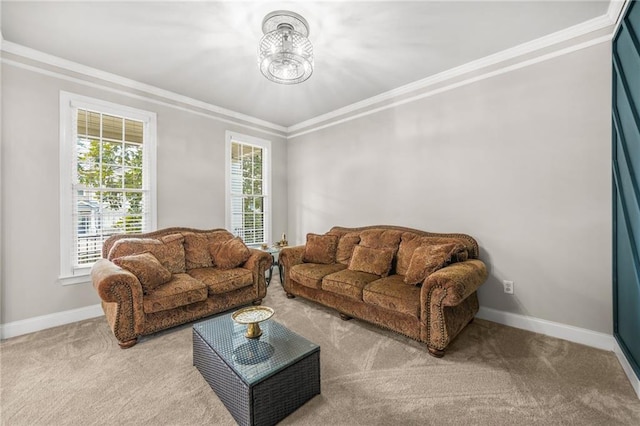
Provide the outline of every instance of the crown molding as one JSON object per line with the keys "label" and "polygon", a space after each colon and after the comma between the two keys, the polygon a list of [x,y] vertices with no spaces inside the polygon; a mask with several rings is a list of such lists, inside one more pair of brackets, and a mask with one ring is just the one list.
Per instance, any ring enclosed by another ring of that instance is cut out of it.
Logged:
{"label": "crown molding", "polygon": [[8,41],[2,40],[1,50],[5,52],[79,74],[115,84],[161,98],[218,114],[233,119],[246,122],[281,132],[285,134],[288,128],[247,115],[201,101],[160,88],[87,66]]}
{"label": "crown molding", "polygon": [[[606,28],[614,23],[607,14],[548,35],[519,45],[451,69],[383,93],[347,106],[288,127],[287,131],[288,139],[333,125],[333,121],[343,122],[354,118],[345,116],[380,103],[391,101],[398,97],[416,92],[483,69],[522,57],[559,44]],[[393,103],[353,116],[358,117],[398,105]],[[307,128],[321,124],[325,123],[312,129]]]}
{"label": "crown molding", "polygon": [[[400,101],[392,102],[394,99],[415,93],[486,68],[504,63],[606,28],[617,23],[624,8],[629,6],[630,0],[611,0],[606,14],[573,26],[468,63],[400,87],[287,127],[282,126],[156,87],[35,50],[3,39],[0,32],[0,50],[42,63],[122,86],[195,108],[215,113],[228,118],[253,124],[283,133],[283,135],[273,134],[289,139],[348,121],[405,103],[448,90],[495,75],[495,71],[485,73],[482,78],[472,77],[457,83]],[[567,48],[559,50],[564,54],[595,43],[591,41],[577,45],[575,49]],[[539,60],[529,60],[524,57],[522,63],[527,65],[557,56],[546,54]],[[241,123],[220,118],[221,120],[260,131],[264,130],[254,128]],[[506,65],[502,70],[513,70],[522,66]],[[364,111],[362,110],[376,105],[379,107]],[[598,42],[602,42],[602,37],[598,37]],[[3,59],[7,64],[12,62]]]}
{"label": "crown molding", "polygon": [[409,103],[455,89],[470,84],[499,75],[503,74],[561,56],[611,40],[611,35],[606,35],[575,45],[536,57],[509,65],[490,71],[442,86],[440,86],[428,91],[421,91],[397,101],[389,103],[360,112],[356,112],[343,118],[339,117],[310,128],[307,128],[296,133],[288,133],[287,139],[290,140],[299,136],[317,131],[353,120],[388,109]]}
{"label": "crown molding", "polygon": [[611,22],[617,26],[622,15],[623,10],[630,5],[631,1],[629,0],[610,0],[609,5],[606,16],[610,19]]}

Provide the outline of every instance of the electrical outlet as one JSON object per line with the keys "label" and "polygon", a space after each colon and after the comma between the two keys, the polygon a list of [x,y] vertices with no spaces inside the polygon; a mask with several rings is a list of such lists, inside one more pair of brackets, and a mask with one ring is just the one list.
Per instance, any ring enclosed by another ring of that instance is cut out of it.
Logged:
{"label": "electrical outlet", "polygon": [[514,294],[514,283],[513,281],[503,280],[504,293],[510,294]]}

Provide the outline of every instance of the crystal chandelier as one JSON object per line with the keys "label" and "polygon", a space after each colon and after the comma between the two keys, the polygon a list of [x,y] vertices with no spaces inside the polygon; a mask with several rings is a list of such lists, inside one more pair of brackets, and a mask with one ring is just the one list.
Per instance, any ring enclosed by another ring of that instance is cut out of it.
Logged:
{"label": "crystal chandelier", "polygon": [[279,10],[267,14],[262,23],[262,30],[264,35],[260,41],[258,51],[260,71],[268,80],[283,84],[293,84],[300,83],[308,79],[313,71],[313,46],[308,39],[309,31],[308,23],[302,16],[290,11]]}

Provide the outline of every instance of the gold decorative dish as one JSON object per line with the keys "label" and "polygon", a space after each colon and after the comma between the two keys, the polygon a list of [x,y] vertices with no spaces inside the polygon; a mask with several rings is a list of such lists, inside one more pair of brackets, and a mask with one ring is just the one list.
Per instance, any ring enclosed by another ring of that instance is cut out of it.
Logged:
{"label": "gold decorative dish", "polygon": [[238,310],[232,314],[232,319],[239,324],[247,324],[247,330],[244,337],[251,338],[257,338],[262,335],[262,331],[260,328],[259,323],[268,319],[274,314],[274,309],[264,306],[253,306]]}

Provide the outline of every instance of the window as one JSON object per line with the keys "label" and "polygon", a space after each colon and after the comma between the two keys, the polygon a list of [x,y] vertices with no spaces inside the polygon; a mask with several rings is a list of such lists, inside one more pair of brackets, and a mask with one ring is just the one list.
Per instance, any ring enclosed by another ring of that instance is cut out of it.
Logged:
{"label": "window", "polygon": [[246,244],[251,245],[266,243],[270,242],[270,201],[269,197],[270,183],[270,141],[234,133],[226,132],[226,165],[227,199],[226,227],[235,235],[241,237]]}
{"label": "window", "polygon": [[61,278],[64,283],[76,281],[67,277],[86,276],[91,266],[100,258],[104,240],[115,233],[145,232],[155,228],[155,145],[155,114],[80,96],[61,92],[61,142]]}

